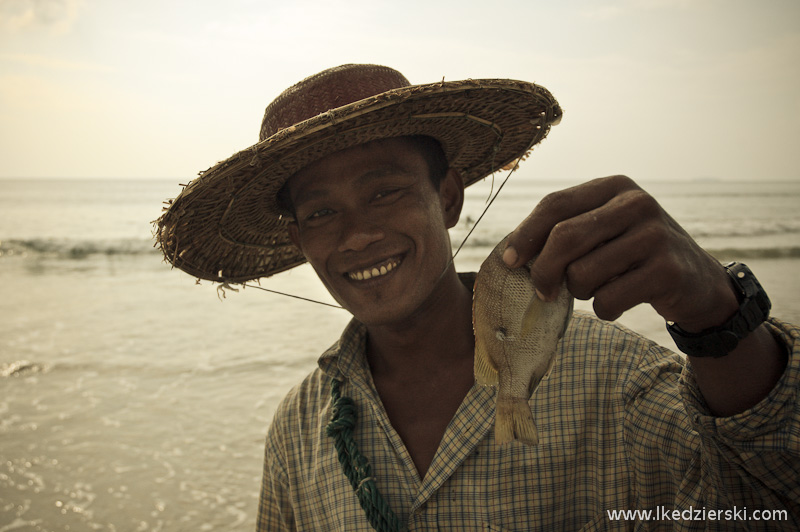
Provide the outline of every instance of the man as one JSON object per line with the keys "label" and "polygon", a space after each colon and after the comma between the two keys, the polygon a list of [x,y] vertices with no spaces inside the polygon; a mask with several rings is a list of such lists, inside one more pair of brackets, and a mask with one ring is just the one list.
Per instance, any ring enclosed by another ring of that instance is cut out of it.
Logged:
{"label": "man", "polygon": [[[395,70],[371,65],[346,65],[314,75],[285,91],[265,111],[260,143],[215,166],[184,190],[159,221],[158,239],[167,257],[178,267],[201,277],[229,284],[276,273],[308,260],[333,297],[354,316],[339,341],[321,356],[318,368],[283,400],[269,431],[258,523],[260,530],[583,530],[675,528],[679,530],[794,527],[800,526],[800,442],[796,399],[798,371],[797,328],[766,317],[769,302],[746,267],[724,268],[697,245],[645,192],[624,176],[606,178],[548,196],[512,233],[503,260],[517,268],[538,254],[530,275],[542,298],[553,298],[563,278],[574,297],[592,298],[597,316],[611,321],[636,304],[648,302],[670,323],[676,339],[688,353],[689,363],[637,335],[588,315],[576,314],[560,346],[556,366],[529,399],[540,433],[539,445],[495,444],[493,430],[495,390],[473,385],[472,275],[455,272],[447,229],[458,222],[465,186],[525,155],[560,117],[561,109],[546,89],[511,80],[483,80],[412,86]],[[755,521],[748,512],[782,510],[783,523]],[[630,509],[654,512],[630,521],[613,519],[609,511]]]}

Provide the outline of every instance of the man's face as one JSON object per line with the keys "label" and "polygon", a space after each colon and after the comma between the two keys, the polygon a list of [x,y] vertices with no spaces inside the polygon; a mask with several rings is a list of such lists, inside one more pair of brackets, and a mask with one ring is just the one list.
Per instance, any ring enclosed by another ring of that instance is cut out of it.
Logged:
{"label": "man's face", "polygon": [[366,325],[400,323],[425,307],[451,257],[450,241],[447,229],[457,222],[463,197],[463,187],[457,172],[450,170],[437,190],[429,179],[427,163],[414,145],[401,138],[375,141],[332,154],[308,166],[293,176],[288,183],[288,190],[296,215],[296,223],[290,227],[290,234],[331,294],[339,303]]}

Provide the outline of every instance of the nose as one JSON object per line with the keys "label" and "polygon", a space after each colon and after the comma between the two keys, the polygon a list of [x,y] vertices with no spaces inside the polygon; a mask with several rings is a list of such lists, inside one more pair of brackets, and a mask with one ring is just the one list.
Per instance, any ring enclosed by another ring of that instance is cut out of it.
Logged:
{"label": "nose", "polygon": [[345,217],[342,221],[342,232],[338,249],[339,252],[352,251],[359,251],[363,250],[371,244],[384,238],[385,234],[383,230],[362,213],[354,212]]}

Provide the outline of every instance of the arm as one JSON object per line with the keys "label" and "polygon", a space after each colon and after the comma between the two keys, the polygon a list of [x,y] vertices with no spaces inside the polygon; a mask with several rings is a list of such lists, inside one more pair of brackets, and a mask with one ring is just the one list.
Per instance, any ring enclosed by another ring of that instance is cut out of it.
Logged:
{"label": "arm", "polygon": [[296,530],[293,510],[289,497],[288,481],[284,464],[279,458],[281,456],[277,425],[273,420],[273,424],[268,433],[267,439],[260,497],[258,506],[256,528],[257,532],[278,531],[291,531]]}
{"label": "arm", "polygon": [[[796,400],[798,377],[800,373],[800,329],[771,318],[767,328],[790,352],[787,368],[767,398],[745,413],[725,417],[711,416],[705,400],[699,389],[692,365],[679,369],[680,362],[655,346],[646,352],[636,345],[639,356],[637,368],[625,382],[623,395],[626,407],[624,429],[626,449],[632,465],[636,507],[648,509],[660,506],[679,510],[705,508],[714,512],[739,510],[736,522],[729,517],[712,519],[706,523],[683,521],[686,530],[741,528],[749,530],[797,530],[800,525],[800,494],[797,480],[800,476],[800,442],[795,436],[800,425],[800,407]],[[754,521],[754,512],[776,511],[772,521]],[[746,518],[742,508],[749,509]]]}
{"label": "arm", "polygon": [[[720,263],[698,245],[661,207],[653,198],[627,177],[616,176],[596,180],[547,196],[511,235],[504,259],[510,267],[519,267],[539,253],[531,271],[533,283],[545,298],[553,298],[564,277],[571,293],[580,300],[594,298],[594,310],[601,319],[612,320],[639,303],[649,303],[665,320],[675,322],[684,330],[694,332],[723,323],[738,307],[738,301],[729,277]],[[722,358],[706,359],[692,357],[691,361],[698,385],[711,411],[716,415],[727,416],[743,411],[765,398],[780,377],[786,365],[786,353],[763,324],[741,341],[735,350]]]}

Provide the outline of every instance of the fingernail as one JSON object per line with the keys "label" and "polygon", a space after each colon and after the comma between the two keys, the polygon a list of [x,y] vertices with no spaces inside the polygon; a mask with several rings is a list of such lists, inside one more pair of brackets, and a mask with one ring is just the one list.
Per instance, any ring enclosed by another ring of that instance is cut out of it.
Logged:
{"label": "fingernail", "polygon": [[535,288],[534,289],[536,294],[539,299],[543,301],[547,301],[546,297],[545,297],[539,289]]}
{"label": "fingernail", "polygon": [[503,261],[510,267],[515,265],[519,257],[516,249],[512,246],[508,246],[505,250],[503,254]]}

